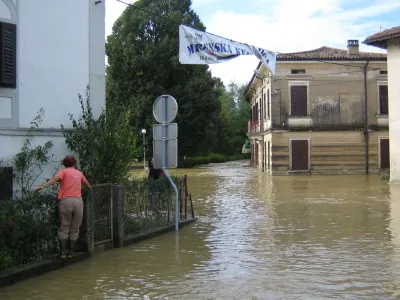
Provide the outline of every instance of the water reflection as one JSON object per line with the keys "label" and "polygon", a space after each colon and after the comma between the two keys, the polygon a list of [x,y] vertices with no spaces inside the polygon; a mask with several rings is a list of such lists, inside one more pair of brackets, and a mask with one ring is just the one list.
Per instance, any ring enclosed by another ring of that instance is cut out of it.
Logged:
{"label": "water reflection", "polygon": [[100,253],[90,260],[43,276],[26,281],[0,291],[0,299],[179,299],[183,298],[192,299],[395,299],[399,298],[400,276],[400,186],[390,186],[377,176],[307,176],[273,177],[246,167],[246,163],[232,163],[190,170],[179,170],[173,173],[189,174],[189,187],[194,196],[196,211],[200,218],[193,226],[184,229],[178,234],[172,233],[126,248]]}

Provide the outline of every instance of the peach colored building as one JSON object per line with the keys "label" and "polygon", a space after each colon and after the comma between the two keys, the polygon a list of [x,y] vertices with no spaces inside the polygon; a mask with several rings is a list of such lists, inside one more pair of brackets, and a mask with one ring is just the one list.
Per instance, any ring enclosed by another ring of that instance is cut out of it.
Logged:
{"label": "peach colored building", "polygon": [[368,45],[375,46],[379,48],[387,50],[388,78],[388,96],[390,100],[388,104],[390,111],[389,122],[390,132],[389,130],[390,146],[390,180],[393,182],[400,182],[400,83],[400,25],[383,31],[367,37],[364,43]]}
{"label": "peach colored building", "polygon": [[295,53],[278,54],[275,74],[270,74],[263,64],[259,64],[245,92],[245,97],[252,107],[248,130],[251,141],[251,162],[253,166],[273,175],[286,175],[294,173],[317,174],[353,174],[376,173],[389,167],[388,98],[387,69],[386,54],[359,52],[359,40],[349,40],[347,50],[327,47],[322,47],[314,50]]}

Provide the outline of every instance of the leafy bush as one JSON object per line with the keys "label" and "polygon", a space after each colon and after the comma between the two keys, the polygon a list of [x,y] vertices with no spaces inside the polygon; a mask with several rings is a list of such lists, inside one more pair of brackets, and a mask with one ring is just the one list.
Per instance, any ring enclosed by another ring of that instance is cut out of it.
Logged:
{"label": "leafy bush", "polygon": [[228,157],[221,154],[215,154],[213,153],[209,155],[210,162],[213,163],[222,163],[227,161],[228,159]]}
{"label": "leafy bush", "polygon": [[48,194],[43,195],[36,193],[28,193],[22,200],[4,201],[0,202],[0,272],[2,272],[21,265],[41,260],[56,254],[58,250],[57,237],[57,230],[59,223],[57,205],[58,201],[54,195]]}
{"label": "leafy bush", "polygon": [[201,156],[195,157],[191,159],[186,159],[180,158],[178,166],[180,167],[178,168],[191,168],[196,166],[205,165],[212,163],[222,163],[230,161],[241,160],[250,158],[247,156],[249,155],[240,154],[227,156],[222,154],[211,154],[207,156]]}
{"label": "leafy bush", "polygon": [[90,103],[89,85],[86,94],[86,100],[83,99],[82,95],[78,94],[79,101],[81,105],[82,115],[76,120],[72,114],[69,115],[72,122],[73,130],[66,129],[61,125],[69,149],[78,154],[80,168],[91,183],[116,183],[125,179],[128,173],[130,164],[134,159],[136,155],[136,150],[135,146],[137,136],[132,129],[129,123],[131,117],[131,113],[125,109],[114,106],[107,107],[107,110],[103,110],[98,118],[94,117]]}
{"label": "leafy bush", "polygon": [[[43,120],[44,114],[44,110],[42,107],[37,113],[36,117],[32,120],[30,129],[28,129],[27,136],[21,148],[20,152],[10,159],[4,158],[0,159],[0,166],[14,166],[15,173],[14,176],[14,180],[17,186],[14,192],[15,198],[23,197],[27,197],[32,190],[33,186],[43,173],[44,167],[51,164],[55,170],[56,168],[56,162],[53,154],[49,154],[53,146],[53,141],[47,141],[44,145],[32,146],[36,131]],[[0,179],[5,175],[0,172]],[[1,200],[7,200],[5,199],[0,199]]]}

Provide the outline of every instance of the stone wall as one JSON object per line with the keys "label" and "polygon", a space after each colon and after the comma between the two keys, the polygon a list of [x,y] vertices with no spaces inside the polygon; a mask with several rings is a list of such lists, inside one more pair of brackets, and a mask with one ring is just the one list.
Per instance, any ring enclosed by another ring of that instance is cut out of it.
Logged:
{"label": "stone wall", "polygon": [[[290,162],[289,143],[290,139],[300,139],[309,138],[310,142],[310,153],[311,169],[310,173],[315,174],[365,174],[366,168],[366,148],[364,134],[362,131],[325,132],[325,130],[320,132],[272,132],[272,175],[286,175],[290,174]],[[388,138],[388,131],[377,132],[369,133],[369,171],[372,175],[380,173],[379,164],[379,138]]]}

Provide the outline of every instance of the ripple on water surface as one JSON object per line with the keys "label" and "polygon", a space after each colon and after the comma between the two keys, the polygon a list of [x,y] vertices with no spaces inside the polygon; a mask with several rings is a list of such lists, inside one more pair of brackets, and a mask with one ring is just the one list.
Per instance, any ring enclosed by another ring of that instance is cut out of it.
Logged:
{"label": "ripple on water surface", "polygon": [[399,298],[400,266],[400,193],[376,176],[349,176],[271,177],[248,167],[244,161],[181,171],[189,176],[189,184],[199,221],[177,234],[172,233],[125,248],[98,254],[89,260],[0,290],[0,299],[225,299],[395,299]]}

